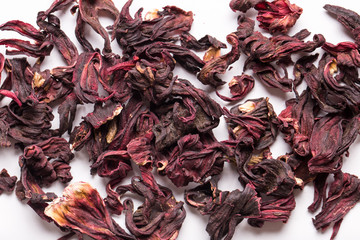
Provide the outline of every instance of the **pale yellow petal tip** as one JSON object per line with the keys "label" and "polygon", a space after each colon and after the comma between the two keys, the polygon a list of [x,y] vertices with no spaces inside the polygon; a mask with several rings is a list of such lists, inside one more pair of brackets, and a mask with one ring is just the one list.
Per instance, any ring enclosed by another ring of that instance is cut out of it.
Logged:
{"label": "pale yellow petal tip", "polygon": [[147,21],[151,21],[160,17],[158,8],[153,10],[146,13],[144,19]]}
{"label": "pale yellow petal tip", "polygon": [[248,101],[238,107],[239,111],[244,112],[246,113],[251,111],[255,109],[256,105],[256,103],[252,101]]}

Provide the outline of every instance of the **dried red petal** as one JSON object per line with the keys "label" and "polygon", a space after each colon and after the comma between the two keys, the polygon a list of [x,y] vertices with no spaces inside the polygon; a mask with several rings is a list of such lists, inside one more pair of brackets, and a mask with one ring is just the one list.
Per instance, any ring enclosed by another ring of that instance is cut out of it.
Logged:
{"label": "dried red petal", "polygon": [[52,201],[45,209],[44,214],[52,219],[53,219],[56,224],[66,229],[74,231],[78,231],[91,237],[98,240],[103,239],[115,240],[122,239],[135,239],[123,231],[119,231],[119,228],[111,217],[105,206],[105,204],[96,189],[92,188],[88,183],[80,182],[70,184],[64,189],[63,196]]}
{"label": "dried red petal", "polygon": [[11,192],[14,190],[17,179],[17,177],[15,176],[10,176],[7,171],[6,169],[2,169],[0,173],[0,194],[2,194],[4,192]]}
{"label": "dried red petal", "polygon": [[245,218],[249,218],[249,219],[258,217],[260,213],[260,199],[254,189],[254,187],[248,184],[243,191],[235,190],[230,192],[226,191],[220,191],[217,187],[217,179],[212,179],[193,189],[187,190],[185,193],[185,201],[191,206],[196,208],[204,215],[210,215],[206,230],[212,239],[221,239],[225,237],[224,239],[230,240],[234,233],[236,226]]}
{"label": "dried red petal", "polygon": [[255,9],[258,10],[258,14],[257,19],[260,23],[260,27],[267,30],[272,33],[277,32],[281,32],[286,33],[296,22],[302,13],[303,9],[294,4],[290,4],[289,0],[276,0],[272,2],[262,1],[255,5]]}
{"label": "dried red petal", "polygon": [[330,226],[330,224],[334,223],[333,229],[333,233],[330,240],[334,239],[340,227],[341,222],[345,216],[360,200],[360,190],[359,192],[360,181],[357,176],[351,175],[340,171],[334,175],[334,181],[331,183],[328,195],[324,202],[320,213],[317,214],[313,220],[314,225],[318,229],[324,230]]}
{"label": "dried red petal", "polygon": [[229,85],[230,91],[233,96],[234,97],[228,97],[221,95],[217,90],[216,93],[222,100],[229,101],[237,101],[242,99],[253,89],[254,85],[254,80],[251,76],[244,74],[243,74],[239,76],[234,76],[232,80],[229,83]]}

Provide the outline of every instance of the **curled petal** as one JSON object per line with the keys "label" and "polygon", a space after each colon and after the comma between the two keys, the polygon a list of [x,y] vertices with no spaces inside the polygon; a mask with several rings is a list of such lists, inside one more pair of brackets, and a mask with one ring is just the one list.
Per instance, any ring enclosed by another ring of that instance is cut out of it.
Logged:
{"label": "curled petal", "polygon": [[52,201],[45,209],[45,215],[52,219],[60,226],[66,229],[78,231],[91,237],[98,240],[103,239],[115,240],[122,239],[135,239],[124,232],[118,231],[118,227],[115,226],[113,220],[105,206],[105,204],[98,192],[87,183],[81,182],[77,182],[72,184],[71,184],[64,189],[63,196]]}

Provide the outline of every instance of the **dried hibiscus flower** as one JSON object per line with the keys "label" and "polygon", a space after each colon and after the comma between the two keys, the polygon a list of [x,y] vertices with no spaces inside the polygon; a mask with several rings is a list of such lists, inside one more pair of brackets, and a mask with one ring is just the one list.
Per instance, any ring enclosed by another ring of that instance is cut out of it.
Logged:
{"label": "dried hibiscus flower", "polygon": [[188,134],[177,141],[177,146],[172,149],[167,158],[168,160],[161,170],[161,173],[165,174],[177,187],[185,186],[190,182],[201,182],[208,177],[214,175],[218,175],[222,171],[225,158],[226,149],[224,145],[216,141],[212,134],[204,134],[198,135]]}
{"label": "dried hibiscus flower", "polygon": [[2,194],[4,192],[11,192],[14,190],[17,179],[17,177],[15,176],[10,176],[7,171],[6,169],[2,169],[0,173],[0,194]]}
{"label": "dried hibiscus flower", "polygon": [[360,181],[359,181],[358,177],[350,174],[339,171],[334,176],[334,180],[331,184],[326,198],[324,201],[321,211],[317,214],[313,220],[314,225],[317,229],[326,230],[333,222],[333,232],[331,236],[331,240],[335,238],[337,234],[343,219],[348,212],[360,201],[359,188]]}
{"label": "dried hibiscus flower", "polygon": [[222,191],[217,188],[218,176],[201,185],[185,192],[185,201],[191,206],[196,208],[204,215],[209,215],[209,219],[206,230],[212,239],[217,240],[223,239],[230,240],[234,233],[236,226],[245,218],[249,219],[258,217],[260,213],[260,199],[257,194],[252,185],[247,185],[243,191],[238,190],[230,191]]}
{"label": "dried hibiscus flower", "polygon": [[46,207],[44,212],[46,216],[50,217],[56,224],[67,230],[80,232],[98,240],[103,239],[109,239],[113,240],[122,239],[135,239],[135,238],[126,233],[111,217],[107,209],[103,200],[100,196],[96,189],[92,188],[88,183],[81,182],[77,182],[71,184],[64,189],[63,196],[55,199]]}
{"label": "dried hibiscus flower", "polygon": [[179,233],[179,230],[183,222],[186,215],[185,209],[182,202],[176,201],[170,189],[159,185],[155,182],[148,184],[137,177],[133,177],[130,185],[125,185],[117,187],[115,190],[120,197],[129,192],[134,193],[144,198],[144,203],[138,207],[134,213],[134,202],[130,199],[126,199],[123,204],[125,212],[125,217],[126,225],[131,233],[137,237],[136,239],[163,239],[167,240],[176,239]]}
{"label": "dried hibiscus flower", "polygon": [[294,4],[291,4],[289,0],[276,0],[272,2],[262,1],[256,4],[255,8],[258,12],[257,20],[260,22],[260,27],[267,30],[272,33],[276,32],[280,32],[285,33],[294,25],[302,13],[303,9]]}
{"label": "dried hibiscus flower", "polygon": [[246,74],[243,74],[239,76],[234,76],[232,80],[230,80],[229,85],[230,91],[233,96],[234,97],[228,97],[221,95],[218,91],[216,92],[219,97],[223,100],[228,101],[235,101],[240,100],[246,97],[247,94],[253,89],[254,85],[254,78]]}
{"label": "dried hibiscus flower", "polygon": [[229,5],[230,7],[234,12],[237,11],[245,12],[251,8],[252,8],[258,3],[262,1],[263,0],[231,0]]}
{"label": "dried hibiscus flower", "polygon": [[323,8],[332,14],[334,14],[339,22],[352,34],[354,38],[356,43],[359,44],[360,42],[359,33],[360,15],[353,11],[342,7],[328,4],[326,4]]}

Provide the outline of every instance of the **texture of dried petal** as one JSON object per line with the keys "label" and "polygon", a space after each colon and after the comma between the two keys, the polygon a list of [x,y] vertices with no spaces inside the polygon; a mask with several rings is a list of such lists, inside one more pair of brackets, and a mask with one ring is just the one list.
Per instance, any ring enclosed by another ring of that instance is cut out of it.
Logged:
{"label": "texture of dried petal", "polygon": [[144,198],[144,203],[138,207],[136,211],[134,212],[132,200],[128,199],[124,201],[125,216],[126,224],[130,232],[138,238],[136,239],[158,239],[171,240],[176,238],[186,215],[185,209],[182,202],[176,201],[170,189],[164,187],[159,185],[155,182],[147,183],[136,177],[133,177],[131,185],[119,186],[115,191],[121,196],[129,191],[139,195]]}
{"label": "texture of dried petal", "polygon": [[[114,17],[115,19],[119,17],[120,12],[118,10],[115,6],[112,0],[79,0],[79,18],[84,22],[90,25],[104,40],[104,47],[103,52],[105,55],[111,53],[110,39],[108,34],[106,30],[101,24],[99,20],[99,12],[102,11],[107,13]],[[84,33],[78,33],[78,37],[82,35]]]}
{"label": "texture of dried petal", "polygon": [[324,44],[325,40],[323,36],[319,34],[313,36],[313,41],[309,41],[305,42],[301,40],[310,34],[307,30],[303,30],[292,36],[284,35],[277,35],[273,37],[268,38],[263,35],[259,32],[256,32],[245,39],[241,45],[242,50],[249,56],[253,59],[257,59],[264,63],[269,62],[275,61],[280,59],[287,58],[293,54],[297,52],[311,52]]}
{"label": "texture of dried petal", "polygon": [[126,177],[127,173],[132,170],[130,162],[130,157],[127,153],[126,151],[115,151],[107,150],[109,151],[104,151],[98,158],[95,163],[91,165],[92,170],[96,170],[99,176],[104,177],[108,177],[112,178],[116,177],[118,178],[122,178]]}
{"label": "texture of dried petal", "polygon": [[262,1],[263,0],[231,0],[229,4],[230,8],[235,12],[236,11],[240,11],[245,13],[246,12],[251,8],[252,8],[258,3]]}
{"label": "texture of dried petal", "polygon": [[278,118],[281,123],[280,129],[285,135],[284,140],[288,142],[296,154],[304,157],[310,155],[310,145],[309,143],[315,121],[315,117],[317,110],[315,102],[311,97],[310,91],[306,90],[299,97],[295,99],[291,99],[286,102],[286,108],[279,114]]}
{"label": "texture of dried petal", "polygon": [[77,182],[71,184],[64,189],[63,196],[52,201],[45,209],[45,215],[53,219],[56,224],[66,229],[74,231],[78,231],[91,237],[98,240],[103,239],[115,240],[122,239],[135,239],[124,232],[119,232],[115,226],[113,220],[105,206],[105,204],[96,189],[92,188],[88,183],[81,182]]}
{"label": "texture of dried petal", "polygon": [[357,116],[351,119],[346,119],[336,115],[326,115],[315,123],[314,126],[310,141],[310,146],[312,157],[308,162],[308,165],[310,172],[317,173],[334,173],[341,169],[343,157],[343,155],[348,149],[351,143],[354,142],[357,135],[358,134],[356,130],[360,124]]}
{"label": "texture of dried petal", "polygon": [[294,25],[302,13],[303,9],[294,4],[290,4],[289,0],[276,0],[272,2],[262,1],[255,5],[255,9],[258,10],[258,14],[257,19],[260,23],[260,27],[267,30],[272,33],[276,32],[280,32],[285,33]]}
{"label": "texture of dried petal", "polygon": [[234,63],[240,57],[240,53],[239,40],[235,33],[227,35],[227,41],[233,46],[230,52],[224,55],[215,58],[205,63],[205,64],[197,76],[198,79],[204,84],[208,84],[215,87],[225,84],[216,74],[224,74],[230,64]]}
{"label": "texture of dried petal", "polygon": [[162,172],[167,175],[170,180],[178,187],[185,186],[190,182],[201,182],[209,176],[218,175],[222,171],[225,158],[225,147],[214,139],[211,135],[192,135],[190,134],[183,137],[177,141],[177,146],[172,151],[168,158],[168,163]]}
{"label": "texture of dried petal", "polygon": [[256,218],[248,219],[248,223],[252,226],[257,227],[262,227],[266,221],[273,222],[281,221],[285,224],[288,220],[292,211],[295,207],[296,203],[295,202],[295,198],[293,194],[290,195],[284,198],[261,198],[260,205],[260,216]]}
{"label": "texture of dried petal", "polygon": [[351,175],[340,171],[334,175],[334,181],[331,183],[329,191],[321,210],[315,217],[313,220],[313,222],[316,228],[324,230],[330,226],[330,224],[334,223],[333,228],[333,233],[330,240],[333,240],[337,234],[341,223],[344,217],[360,200],[360,196],[359,191],[360,181],[357,176]]}
{"label": "texture of dried petal", "polygon": [[359,30],[360,24],[360,15],[353,11],[342,7],[328,4],[327,3],[324,7],[324,9],[325,9],[332,14],[334,14],[339,22],[352,34],[354,38],[356,43],[359,44],[360,42],[360,34]]}
{"label": "texture of dried petal", "polygon": [[2,169],[0,173],[0,194],[2,194],[4,192],[11,192],[14,190],[17,179],[17,177],[15,176],[10,176],[7,171],[6,169]]}
{"label": "texture of dried petal", "polygon": [[247,185],[243,191],[235,190],[230,192],[226,191],[222,191],[217,188],[217,178],[213,178],[198,187],[185,191],[185,201],[191,206],[196,208],[204,215],[210,215],[206,230],[212,239],[216,240],[225,239],[230,240],[234,233],[236,226],[245,218],[249,218],[249,219],[258,217],[260,213],[260,199],[257,194],[252,185]]}
{"label": "texture of dried petal", "polygon": [[276,124],[276,115],[271,104],[269,102],[267,98],[261,98],[257,99],[247,100],[245,103],[236,105],[229,110],[225,109],[226,121],[228,125],[230,142],[232,141],[238,144],[241,142],[253,149],[262,149],[268,146],[273,143],[277,134]]}
{"label": "texture of dried petal", "polygon": [[9,135],[13,138],[26,144],[33,144],[46,139],[50,138],[52,134],[50,129],[51,127],[51,122],[54,118],[51,107],[45,103],[39,103],[35,98],[29,98],[23,103],[20,108],[16,103],[8,105],[9,116],[13,119],[10,124]]}
{"label": "texture of dried petal", "polygon": [[233,96],[234,97],[228,97],[221,95],[218,91],[216,92],[219,97],[223,100],[228,101],[237,101],[242,99],[245,98],[248,93],[253,89],[254,85],[254,79],[250,76],[246,74],[243,74],[239,76],[234,76],[232,80],[230,80],[229,85],[230,91]]}

